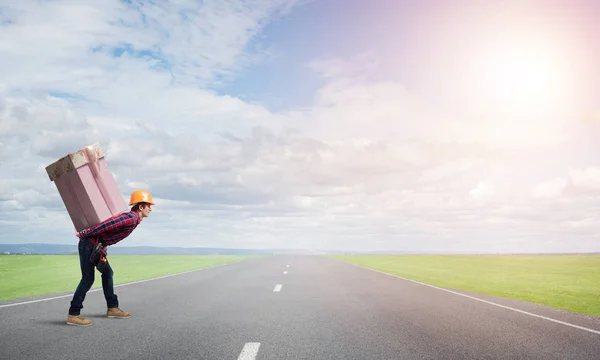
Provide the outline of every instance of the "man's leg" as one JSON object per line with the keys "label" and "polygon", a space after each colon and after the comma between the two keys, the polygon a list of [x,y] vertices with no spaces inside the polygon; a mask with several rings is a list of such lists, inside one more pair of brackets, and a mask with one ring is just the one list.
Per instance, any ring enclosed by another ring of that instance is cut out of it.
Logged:
{"label": "man's leg", "polygon": [[80,313],[87,293],[94,283],[95,277],[95,268],[89,259],[93,246],[88,239],[84,239],[79,242],[78,248],[79,252],[80,268],[82,276],[78,286],[71,301],[69,311],[69,315],[67,323],[73,325],[90,325],[92,322],[80,316]]}
{"label": "man's leg", "polygon": [[107,305],[107,308],[113,308],[118,307],[119,303],[118,302],[118,296],[114,293],[113,275],[113,271],[109,262],[107,261],[102,273],[102,284],[103,290]]}
{"label": "man's leg", "polygon": [[114,273],[108,260],[102,272],[102,283],[104,294],[106,300],[107,306],[107,316],[113,318],[127,318],[131,317],[131,314],[120,309],[119,308],[118,296],[114,293],[113,275]]}

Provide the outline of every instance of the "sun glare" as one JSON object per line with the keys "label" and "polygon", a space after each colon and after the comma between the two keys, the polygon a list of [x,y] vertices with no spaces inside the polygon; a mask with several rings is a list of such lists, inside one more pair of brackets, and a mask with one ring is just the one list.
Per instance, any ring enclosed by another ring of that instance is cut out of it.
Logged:
{"label": "sun glare", "polygon": [[573,69],[565,66],[570,63],[569,53],[570,47],[558,38],[543,34],[532,34],[527,36],[524,31],[519,34],[513,33],[508,36],[498,36],[482,37],[480,45],[473,50],[471,79],[466,80],[473,86],[469,105],[486,121],[478,123],[481,129],[480,140],[490,144],[503,145],[524,145],[553,143],[562,139],[562,133],[557,130],[569,120],[563,115],[573,108],[574,99],[572,77]]}
{"label": "sun glare", "polygon": [[500,46],[493,49],[487,49],[479,65],[480,95],[487,104],[492,104],[496,107],[500,107],[509,112],[521,113],[533,111],[537,108],[546,106],[556,99],[561,72],[559,60],[549,49],[533,44],[526,46],[513,44],[508,46]]}
{"label": "sun glare", "polygon": [[509,98],[513,96],[536,96],[543,95],[544,89],[550,85],[550,70],[547,65],[543,60],[536,57],[535,54],[519,53],[510,53],[506,54],[498,54],[490,64],[485,81],[489,90],[502,98]]}

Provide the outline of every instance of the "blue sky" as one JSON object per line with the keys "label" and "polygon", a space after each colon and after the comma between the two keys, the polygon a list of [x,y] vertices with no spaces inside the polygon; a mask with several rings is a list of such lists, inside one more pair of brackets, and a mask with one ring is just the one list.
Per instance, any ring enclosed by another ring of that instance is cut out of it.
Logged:
{"label": "blue sky", "polygon": [[[386,68],[393,64],[396,69],[393,73],[387,72],[378,74],[375,70],[368,75],[371,80],[396,80],[401,78],[406,86],[414,88],[417,73],[407,66],[411,60],[411,54],[418,50],[414,44],[420,35],[411,30],[411,18],[424,15],[426,8],[408,2],[384,1],[368,4],[363,1],[349,0],[342,3],[338,1],[314,1],[300,5],[292,12],[265,27],[264,32],[249,44],[249,48],[260,47],[268,50],[269,55],[257,64],[240,72],[227,85],[214,87],[219,93],[239,96],[250,101],[258,101],[273,110],[308,106],[312,104],[314,93],[325,83],[306,65],[314,59],[342,58],[351,58],[363,52],[375,51],[379,55],[377,61]],[[405,54],[394,53],[396,49],[403,49]]]}
{"label": "blue sky", "polygon": [[124,198],[136,188],[148,189],[158,201],[153,214],[122,246],[141,245],[479,252],[494,251],[599,251],[600,158],[596,155],[600,131],[598,64],[600,44],[596,4],[585,0],[561,3],[502,1],[421,2],[405,1],[298,1],[290,0],[157,2],[108,0],[95,3],[22,1],[0,6],[0,230],[0,243],[73,243],[72,225],[56,187],[47,178],[45,167],[70,152],[99,141]]}

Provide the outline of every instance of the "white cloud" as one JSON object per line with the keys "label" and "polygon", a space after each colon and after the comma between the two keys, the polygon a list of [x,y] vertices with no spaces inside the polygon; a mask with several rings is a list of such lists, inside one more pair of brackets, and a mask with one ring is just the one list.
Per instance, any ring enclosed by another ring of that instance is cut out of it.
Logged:
{"label": "white cloud", "polygon": [[[116,0],[91,1],[85,4],[71,1],[60,1],[37,3],[22,1],[3,6],[3,13],[13,23],[4,26],[0,40],[4,62],[10,65],[10,70],[5,68],[6,82],[9,86],[26,81],[42,86],[55,87],[58,80],[65,88],[70,80],[78,79],[69,86],[89,89],[90,85],[110,84],[117,76],[126,82],[135,78],[136,74],[116,72],[111,70],[131,70],[139,65],[146,69],[163,60],[179,83],[195,84],[196,80],[209,81],[220,75],[226,75],[249,60],[244,50],[250,40],[267,24],[269,19],[288,10],[295,1],[282,0],[228,1],[165,1],[150,3],[137,0],[128,3]],[[114,48],[129,47],[131,51],[140,52],[146,51],[144,60],[133,58],[125,52],[120,60],[115,62],[110,55]],[[39,69],[67,70],[61,73],[39,72]],[[26,75],[26,71],[34,67],[38,70]],[[141,95],[148,93],[146,89],[141,89]],[[28,61],[13,61],[25,57]]]}
{"label": "white cloud", "polygon": [[493,185],[484,182],[480,182],[478,185],[469,192],[470,196],[477,201],[483,201],[490,198],[494,195],[494,189]]}
{"label": "white cloud", "polygon": [[589,167],[584,169],[571,169],[569,173],[570,173],[571,180],[574,186],[579,187],[585,190],[600,191],[600,167]]}
{"label": "white cloud", "polygon": [[558,178],[553,180],[541,183],[535,186],[533,193],[533,197],[544,198],[555,198],[561,196],[563,191],[564,191],[568,184],[568,181],[564,178]]}
{"label": "white cloud", "polygon": [[[44,167],[67,153],[99,140],[106,150],[107,161],[126,200],[133,189],[148,188],[157,202],[152,215],[127,241],[128,245],[306,248],[383,250],[490,251],[543,251],[549,249],[598,249],[590,240],[596,233],[593,219],[598,210],[598,167],[590,159],[588,169],[568,163],[578,157],[576,133],[560,124],[541,126],[534,120],[526,123],[494,117],[472,118],[444,111],[398,82],[369,80],[369,73],[379,66],[376,53],[363,53],[352,59],[320,58],[308,65],[326,80],[309,109],[278,112],[225,95],[218,95],[210,88],[257,58],[247,48],[268,21],[291,9],[292,1],[230,1],[203,2],[174,1],[151,5],[139,2],[99,1],[84,4],[62,1],[44,3],[16,2],[0,14],[0,123],[0,242],[74,242],[72,226],[54,184],[48,180]],[[137,53],[112,57],[111,50],[128,45]],[[50,91],[76,96],[68,100],[46,95]],[[141,51],[160,55],[166,64],[151,56],[139,57]],[[567,235],[576,245],[568,245],[561,237]],[[544,248],[551,239],[553,248]]]}

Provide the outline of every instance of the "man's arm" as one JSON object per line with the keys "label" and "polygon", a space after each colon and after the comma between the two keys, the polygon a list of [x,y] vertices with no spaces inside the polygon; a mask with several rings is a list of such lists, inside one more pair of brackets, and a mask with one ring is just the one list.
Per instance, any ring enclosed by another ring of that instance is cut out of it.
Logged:
{"label": "man's arm", "polygon": [[116,215],[104,221],[99,224],[93,226],[80,232],[83,237],[89,237],[101,235],[105,233],[112,232],[118,229],[124,225],[129,225],[133,223],[133,219],[126,213]]}
{"label": "man's arm", "polygon": [[106,246],[110,246],[115,244],[119,242],[125,238],[130,235],[135,228],[136,227],[136,223],[135,219],[131,219],[127,222],[118,229],[114,231],[109,233],[105,233],[101,238],[101,240]]}

